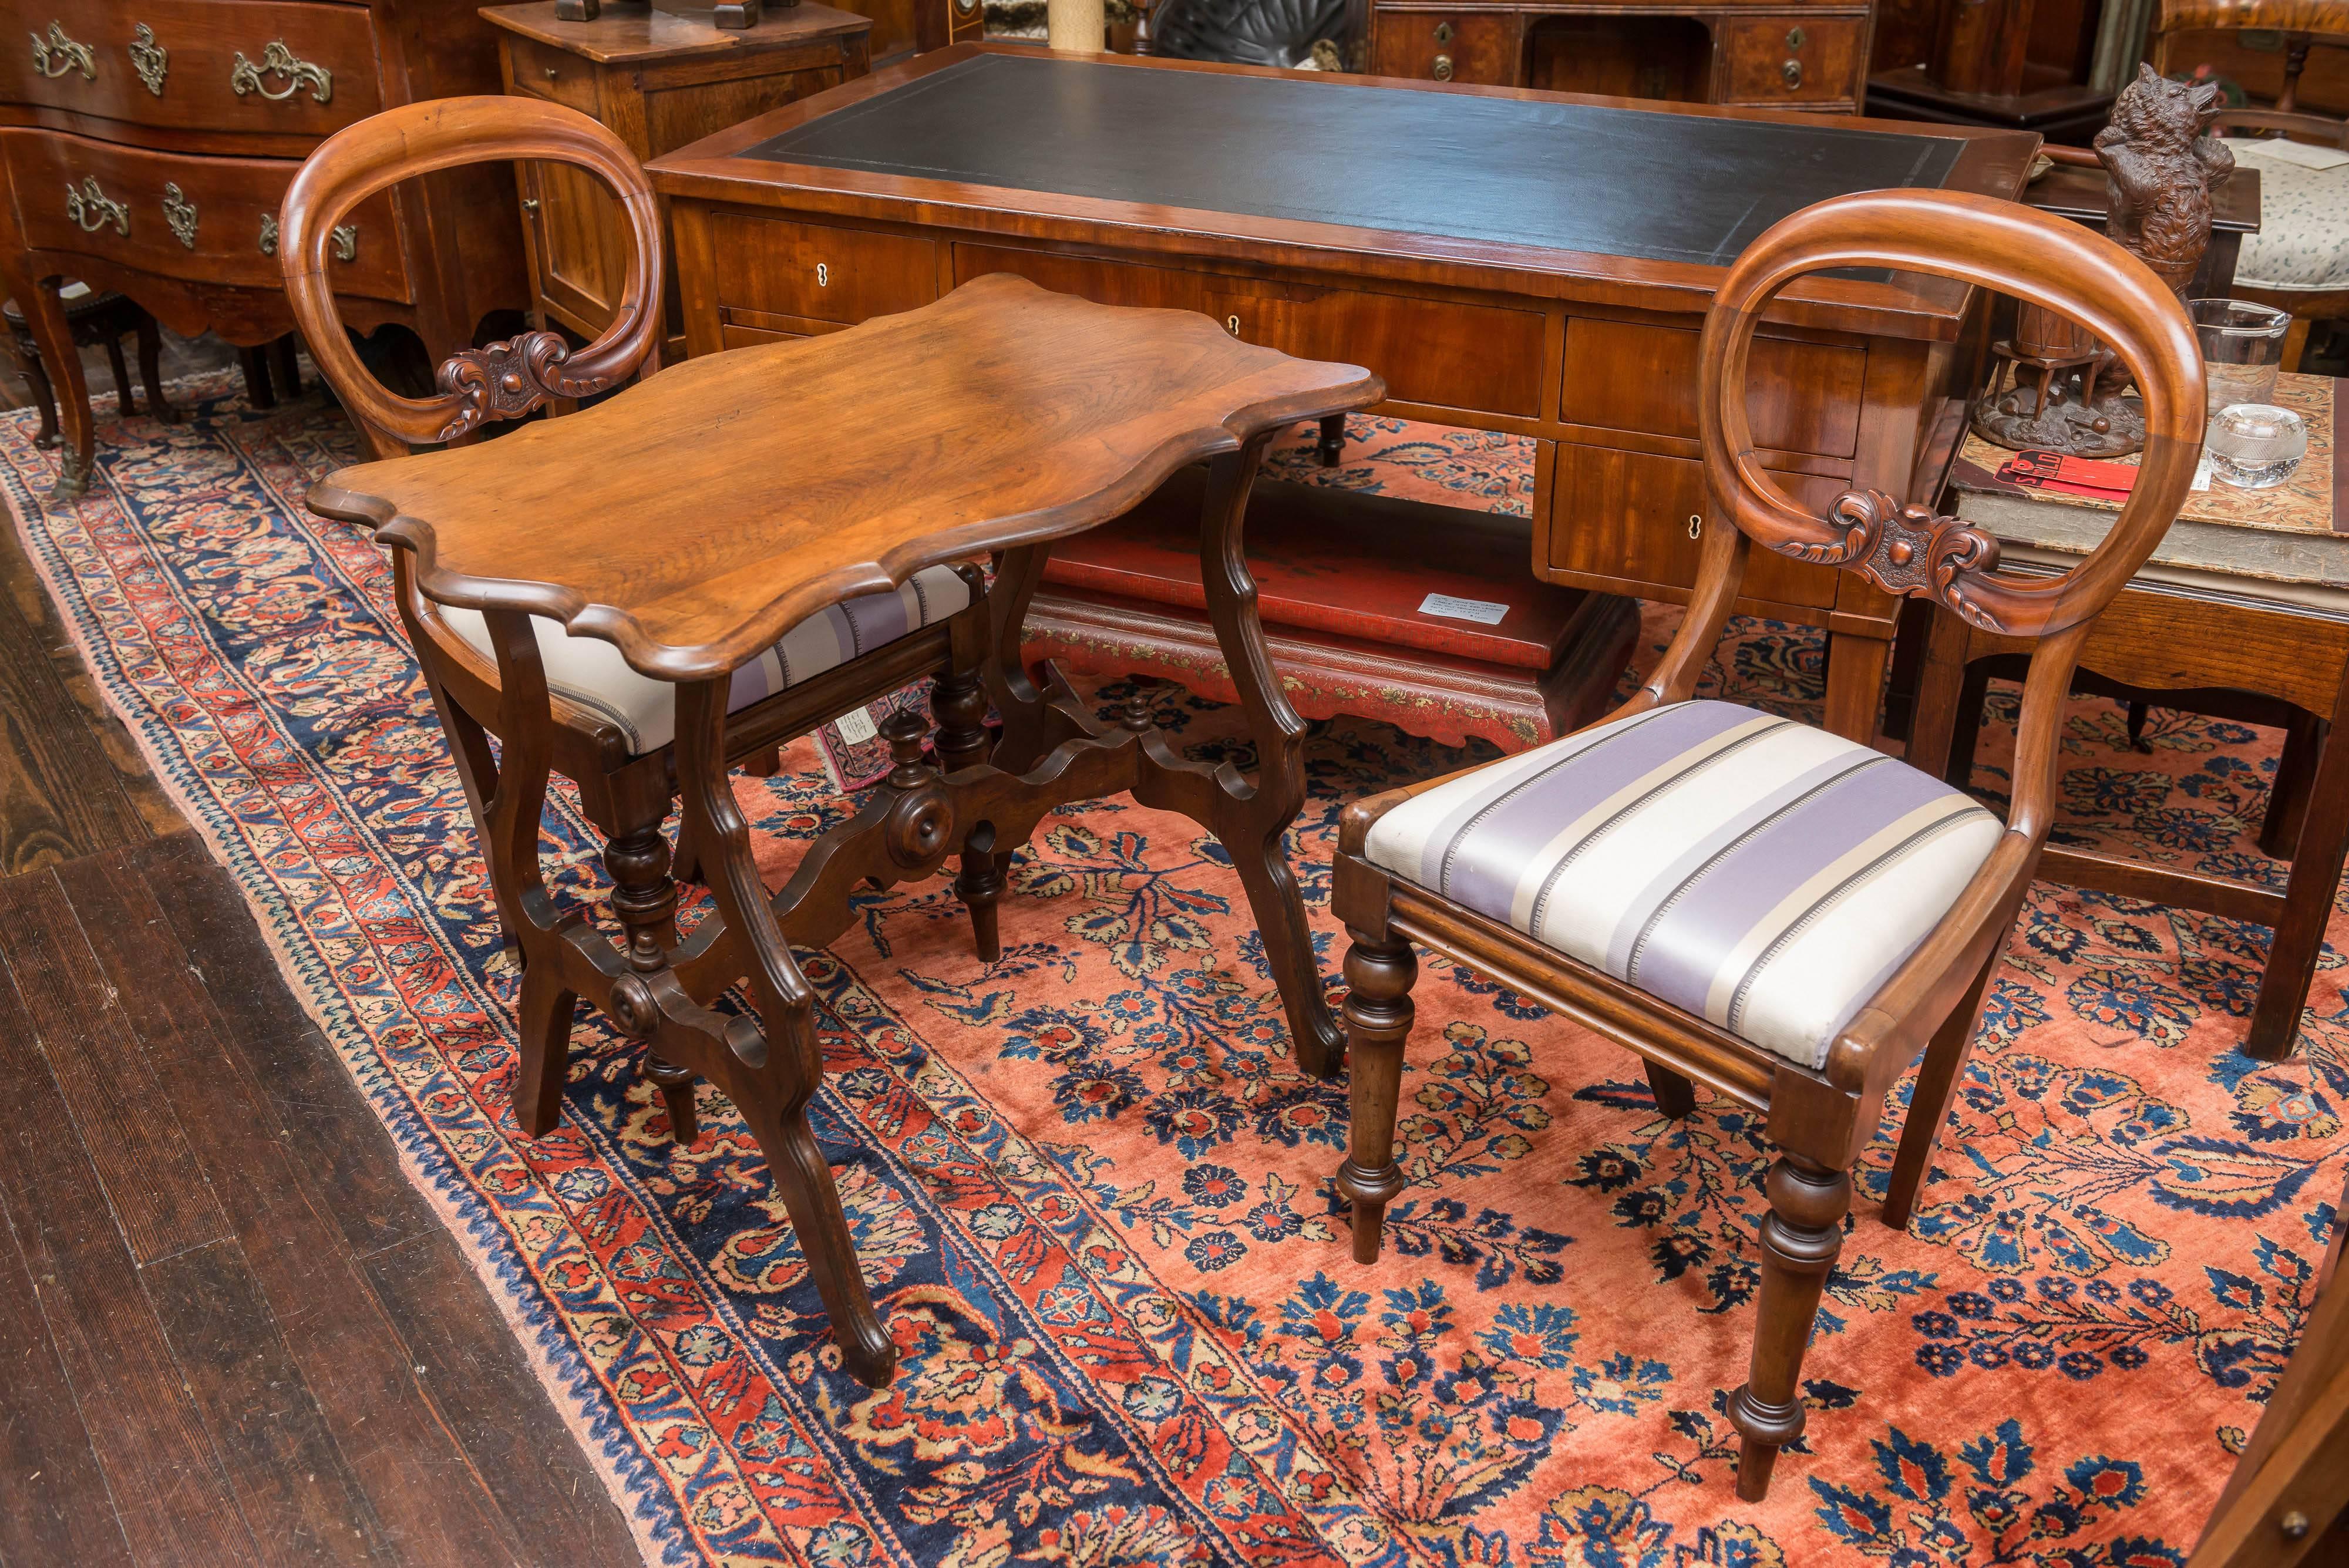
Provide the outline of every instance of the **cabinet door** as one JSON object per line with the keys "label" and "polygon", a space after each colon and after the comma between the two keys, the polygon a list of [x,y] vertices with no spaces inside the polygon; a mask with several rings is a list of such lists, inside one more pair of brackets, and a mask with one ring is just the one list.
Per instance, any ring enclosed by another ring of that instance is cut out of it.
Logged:
{"label": "cabinet door", "polygon": [[[1641,596],[1683,598],[1695,583],[1705,529],[1730,525],[1717,517],[1699,461],[1562,443],[1557,451],[1547,562],[1555,569],[1613,581]],[[1747,601],[1823,609],[1835,602],[1837,585],[1835,569],[1798,563],[1755,546],[1750,553],[1741,593]],[[1849,486],[1848,481],[1775,471],[1771,476],[1791,498],[1821,512]]]}
{"label": "cabinet door", "polygon": [[540,292],[549,308],[559,314],[572,329],[591,335],[600,331],[615,317],[627,275],[626,215],[597,178],[571,165],[525,161],[517,165],[523,171],[524,221],[532,225],[538,255]]}

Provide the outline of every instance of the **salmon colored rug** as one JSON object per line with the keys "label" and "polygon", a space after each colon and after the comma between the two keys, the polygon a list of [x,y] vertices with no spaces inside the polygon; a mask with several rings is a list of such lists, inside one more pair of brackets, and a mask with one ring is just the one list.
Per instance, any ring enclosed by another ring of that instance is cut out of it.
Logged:
{"label": "salmon colored rug", "polygon": [[[1808,1366],[1812,1428],[1763,1506],[1736,1501],[1722,1392],[1744,1376],[1766,1151],[1747,1115],[1709,1098],[1685,1125],[1661,1120],[1633,1060],[1492,984],[1428,963],[1404,1088],[1405,1193],[1379,1265],[1356,1266],[1327,1180],[1340,1157],[1345,1087],[1303,1079],[1224,851],[1191,824],[1112,798],[1059,813],[1019,860],[999,964],[981,966],[943,881],[866,899],[860,928],[830,953],[806,955],[832,1074],[814,1116],[902,1358],[896,1385],[875,1394],[843,1375],[789,1225],[731,1106],[705,1088],[701,1142],[680,1151],[622,1042],[584,1021],[561,1131],[531,1143],[508,1115],[512,986],[461,798],[369,543],[301,510],[305,483],[357,451],[343,419],[316,398],[256,415],[220,379],[193,385],[187,423],[102,422],[97,487],[78,504],[39,503],[54,467],[24,413],[0,420],[0,483],[97,680],[246,896],[304,999],[510,1318],[653,1561],[988,1568],[1024,1564],[1930,1565],[2179,1564],[2297,1334],[2348,1159],[2349,1023],[2330,949],[2292,1064],[2261,1068],[2236,1051],[2268,938],[2261,928],[2042,886],[2007,955],[1961,1107],[1911,1236],[1877,1219],[1890,1143],[1874,1148]],[[2159,711],[2136,752],[2111,705],[2083,701],[2069,719],[2064,797],[2077,831],[2189,867],[2280,875],[2250,843],[2276,763],[2275,734]],[[1302,431],[1284,465],[1333,483],[1523,510],[1531,481],[1520,443],[1361,419],[1341,469],[1312,471]],[[1331,971],[1327,863],[1336,811],[1355,795],[1461,765],[1464,756],[1367,722],[1317,724],[1295,857]],[[1816,711],[1822,645],[1812,632],[1742,623],[1722,650],[1719,688],[1785,711]],[[775,874],[845,807],[806,742],[775,779],[740,781]],[[559,798],[543,845],[562,894],[593,905],[604,890],[592,836]],[[1235,754],[1231,713],[1158,688],[1155,708],[1196,755]],[[2003,729],[1985,738],[1982,786],[1998,791]],[[1648,659],[1674,612],[1651,611]]]}

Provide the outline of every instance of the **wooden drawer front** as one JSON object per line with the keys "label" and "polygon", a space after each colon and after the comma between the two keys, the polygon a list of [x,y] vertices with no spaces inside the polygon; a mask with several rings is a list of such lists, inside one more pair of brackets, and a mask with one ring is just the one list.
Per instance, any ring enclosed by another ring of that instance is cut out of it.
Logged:
{"label": "wooden drawer front", "polygon": [[[1557,454],[1549,550],[1550,565],[1560,569],[1686,590],[1695,584],[1703,529],[1716,526],[1715,512],[1699,461],[1561,443]],[[1797,563],[1758,547],[1752,549],[1741,592],[1748,599],[1825,608],[1835,602],[1837,585],[1834,568]],[[1850,485],[1847,481],[1774,471],[1772,477],[1788,495],[1822,512]],[[1700,520],[1692,535],[1691,519]]]}
{"label": "wooden drawer front", "polygon": [[[28,247],[102,256],[154,274],[211,283],[280,290],[284,282],[275,248],[275,221],[286,187],[300,166],[294,161],[218,158],[154,152],[46,130],[12,129],[0,135]],[[337,292],[406,302],[414,300],[401,255],[395,192],[386,192],[361,203],[346,222],[351,229],[352,256],[333,262],[332,277]]]}
{"label": "wooden drawer front", "polygon": [[1467,410],[1532,417],[1538,413],[1543,317],[1536,312],[1347,290],[1210,278],[1202,308],[1241,338],[1309,358],[1359,363],[1381,374],[1395,400]]}
{"label": "wooden drawer front", "polygon": [[1724,101],[1749,103],[1806,103],[1855,99],[1864,24],[1855,20],[1821,20],[1790,16],[1724,22],[1716,26],[1717,48],[1727,58]]}
{"label": "wooden drawer front", "polygon": [[[1692,439],[1698,438],[1699,332],[1578,317],[1568,322],[1560,408],[1562,422]],[[1762,448],[1847,458],[1856,452],[1866,358],[1863,349],[1756,336],[1748,360],[1748,417],[1755,443]]]}
{"label": "wooden drawer front", "polygon": [[[367,7],[293,0],[243,0],[236,5],[201,0],[0,0],[0,97],[78,113],[155,127],[324,136],[382,109],[371,15]],[[52,26],[69,45],[88,48],[91,71],[83,73],[78,48],[55,47]],[[35,39],[46,48],[46,61],[36,57]]]}
{"label": "wooden drawer front", "polygon": [[505,50],[516,91],[556,102],[593,117],[599,113],[599,93],[595,65],[582,57],[501,30],[500,40]]}
{"label": "wooden drawer front", "polygon": [[1475,13],[1398,11],[1380,6],[1376,18],[1376,42],[1371,73],[1378,75],[1495,86],[1518,86],[1523,19],[1514,12]]}
{"label": "wooden drawer front", "polygon": [[712,219],[711,230],[723,304],[776,315],[811,317],[850,324],[928,304],[936,297],[936,245],[929,239],[720,213]]}
{"label": "wooden drawer front", "polygon": [[1207,283],[1218,281],[1195,273],[1076,256],[959,243],[954,246],[954,277],[957,286],[989,274],[1007,273],[1026,278],[1045,288],[1109,306],[1201,310]]}

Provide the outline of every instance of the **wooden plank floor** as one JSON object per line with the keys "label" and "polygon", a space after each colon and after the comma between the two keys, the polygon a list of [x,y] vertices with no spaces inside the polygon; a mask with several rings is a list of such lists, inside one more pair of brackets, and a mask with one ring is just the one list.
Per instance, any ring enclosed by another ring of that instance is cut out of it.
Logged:
{"label": "wooden plank floor", "polygon": [[98,696],[11,529],[0,545],[0,1076],[15,1103],[0,1125],[0,1565],[356,1563],[599,1565],[637,1560],[625,1524],[449,1233],[399,1170],[391,1140],[286,987],[234,883],[176,813]]}

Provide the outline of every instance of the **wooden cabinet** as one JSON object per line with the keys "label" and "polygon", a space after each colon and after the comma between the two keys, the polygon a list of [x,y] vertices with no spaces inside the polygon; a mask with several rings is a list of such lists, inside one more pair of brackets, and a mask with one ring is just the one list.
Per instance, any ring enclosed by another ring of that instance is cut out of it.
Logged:
{"label": "wooden cabinet", "polygon": [[1870,7],[1852,0],[1761,0],[1757,3],[1647,4],[1640,0],[1528,0],[1503,8],[1426,0],[1373,1],[1369,67],[1373,75],[1660,99],[1857,112],[1864,99]]}
{"label": "wooden cabinet", "polygon": [[[610,7],[592,22],[558,22],[553,0],[483,10],[497,30],[505,90],[564,104],[597,119],[647,161],[723,129],[867,72],[871,19],[813,3],[768,10],[758,27],[722,30],[636,7]],[[626,277],[625,227],[616,203],[592,176],[573,167],[517,164],[533,306],[543,320],[585,338],[595,337],[614,317]],[[821,302],[824,288],[812,281],[821,258],[807,263],[809,296],[758,307],[785,316],[848,320],[838,309],[801,308]],[[667,306],[673,335],[678,319],[673,264]],[[794,267],[781,265],[774,276],[797,275]],[[788,234],[762,237],[788,244]]]}
{"label": "wooden cabinet", "polygon": [[[87,481],[92,438],[84,385],[54,291],[71,278],[126,295],[183,335],[211,329],[240,346],[265,345],[293,329],[275,257],[278,203],[302,160],[322,138],[390,106],[416,99],[497,90],[495,39],[469,0],[148,0],[135,5],[0,0],[0,35],[18,40],[0,52],[0,160],[11,197],[0,206],[0,282],[23,308],[57,385],[67,441],[58,490],[78,494]],[[488,167],[441,172],[368,200],[339,227],[330,267],[345,320],[362,331],[394,322],[416,331],[434,358],[470,346],[495,311],[519,312],[528,297],[515,251],[515,201],[503,172]]]}

